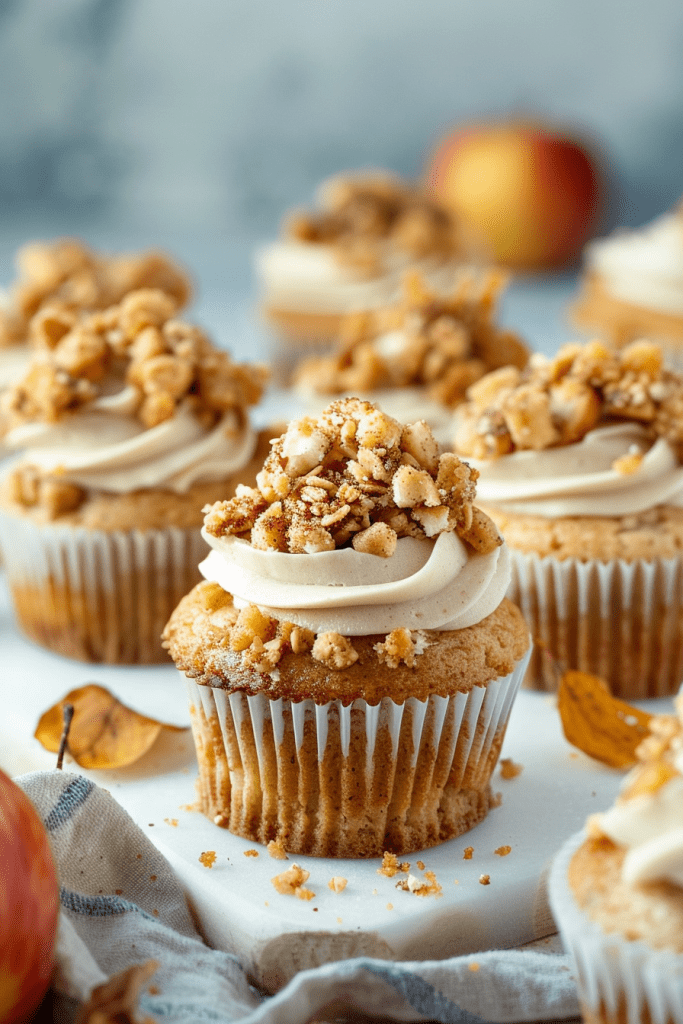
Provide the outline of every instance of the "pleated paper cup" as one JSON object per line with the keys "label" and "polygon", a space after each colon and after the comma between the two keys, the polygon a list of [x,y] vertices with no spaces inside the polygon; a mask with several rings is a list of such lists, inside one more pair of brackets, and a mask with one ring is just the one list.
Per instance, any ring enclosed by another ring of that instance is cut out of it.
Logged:
{"label": "pleated paper cup", "polygon": [[507,596],[521,608],[536,643],[524,685],[535,690],[556,691],[559,673],[567,667],[605,678],[613,694],[629,700],[675,695],[683,678],[683,558],[600,561],[544,557],[512,549],[512,581]]}
{"label": "pleated paper cup", "polygon": [[311,698],[296,702],[187,681],[200,772],[199,783],[201,809],[216,823],[241,836],[264,843],[281,838],[288,852],[320,856],[356,857],[381,856],[386,850],[398,854],[424,849],[464,833],[484,818],[493,801],[489,781],[499,756],[512,704],[527,666],[528,652],[510,675],[450,696],[433,695],[423,702],[412,697],[398,704],[387,696],[374,706],[359,698],[346,705],[338,699],[317,705]]}
{"label": "pleated paper cup", "polygon": [[577,905],[568,882],[569,863],[586,838],[582,832],[569,840],[556,856],[549,879],[549,898],[552,911],[566,949],[573,959],[583,1020],[589,1024],[683,1024],[683,955],[672,950],[656,950],[641,940],[630,940],[620,933],[607,933]]}
{"label": "pleated paper cup", "polygon": [[17,623],[27,637],[57,653],[83,661],[116,664],[142,664],[168,661],[160,639],[165,624],[180,598],[201,579],[197,565],[206,555],[206,545],[197,528],[185,529],[174,527],[141,531],[103,531],[56,525],[39,525],[0,512],[0,541]]}

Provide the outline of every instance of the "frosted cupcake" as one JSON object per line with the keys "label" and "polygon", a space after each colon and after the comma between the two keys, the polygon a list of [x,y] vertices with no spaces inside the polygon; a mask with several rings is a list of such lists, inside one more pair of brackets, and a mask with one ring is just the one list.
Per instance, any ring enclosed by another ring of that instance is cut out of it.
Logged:
{"label": "frosted cupcake", "polygon": [[17,383],[27,370],[31,355],[31,320],[43,309],[45,320],[54,312],[104,309],[120,301],[127,292],[142,288],[159,288],[173,300],[176,309],[181,309],[187,302],[191,293],[189,281],[185,273],[164,255],[154,252],[108,256],[96,253],[76,239],[63,238],[48,242],[34,242],[21,247],[16,256],[17,278],[8,289],[0,294],[0,390]]}
{"label": "frosted cupcake", "polygon": [[4,477],[0,494],[0,535],[17,622],[30,638],[60,653],[83,660],[140,663],[165,660],[159,634],[179,597],[198,580],[197,563],[205,549],[200,533],[202,504],[230,492],[238,480],[252,480],[263,456],[256,453],[258,439],[248,422],[247,408],[260,398],[266,372],[261,366],[237,366],[196,327],[174,319],[175,301],[160,290],[145,289],[128,293],[121,303],[91,315],[54,307],[49,317],[40,311],[31,323],[37,349],[26,377],[4,396],[4,408],[12,426],[4,440],[9,448],[25,452]]}
{"label": "frosted cupcake", "polygon": [[478,500],[502,532],[513,553],[512,599],[519,603],[538,642],[527,683],[552,691],[564,666],[605,677],[614,693],[632,699],[676,693],[683,676],[683,378],[663,367],[660,347],[639,341],[616,353],[595,341],[584,346],[568,345],[552,361],[535,355],[527,371],[505,368],[486,376],[470,389],[470,402],[459,408],[454,448],[479,471]]}
{"label": "frosted cupcake", "polygon": [[491,521],[473,506],[475,475],[451,453],[442,454],[425,423],[403,426],[368,403],[351,399],[332,403],[317,419],[294,420],[275,442],[254,488],[238,488],[236,497],[208,508],[203,534],[213,549],[200,568],[205,580],[180,603],[164,634],[175,664],[187,677],[200,773],[200,807],[214,822],[256,842],[280,841],[288,851],[319,856],[366,857],[419,849],[455,837],[480,822],[493,804],[489,781],[499,754],[511,706],[526,664],[530,637],[519,610],[503,597],[509,581],[509,555]]}
{"label": "frosted cupcake", "polygon": [[280,239],[262,248],[256,255],[256,268],[261,287],[261,304],[264,317],[280,340],[279,358],[288,352],[294,355],[330,345],[337,336],[344,316],[353,311],[368,311],[385,305],[397,296],[404,271],[409,268],[419,269],[435,287],[450,287],[454,272],[474,251],[451,214],[411,184],[384,170],[342,174],[323,183],[318,194],[319,212],[294,214],[286,220]]}
{"label": "frosted cupcake", "polygon": [[666,213],[643,227],[633,230],[621,230],[607,238],[594,241],[586,248],[585,271],[581,292],[572,309],[573,320],[580,326],[619,346],[644,337],[657,341],[663,346],[668,360],[678,366],[683,366],[683,203],[676,209]]}
{"label": "frosted cupcake", "polygon": [[683,758],[683,703],[679,697],[677,704],[678,716],[657,716],[651,721],[652,733],[639,748],[640,763],[627,777],[614,807],[589,819],[586,832],[573,838],[557,856],[551,876],[549,893],[552,910],[566,947],[574,959],[583,1019],[590,1024],[680,1024],[683,1020]]}
{"label": "frosted cupcake", "polygon": [[528,360],[528,349],[515,333],[499,328],[495,322],[497,300],[505,278],[494,273],[478,278],[460,276],[449,293],[438,293],[429,288],[417,272],[411,272],[404,279],[402,299],[383,309],[349,316],[332,355],[308,358],[296,371],[294,381],[297,392],[319,408],[333,397],[354,394],[378,403],[385,412],[406,423],[424,418],[440,443],[450,447],[453,430],[453,408],[464,400],[468,387],[489,371],[509,364],[522,368]]}

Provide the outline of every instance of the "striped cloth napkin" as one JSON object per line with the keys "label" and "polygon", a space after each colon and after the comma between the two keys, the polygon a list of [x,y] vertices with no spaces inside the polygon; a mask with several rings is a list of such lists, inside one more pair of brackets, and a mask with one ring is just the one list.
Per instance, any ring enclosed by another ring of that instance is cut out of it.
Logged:
{"label": "striped cloth napkin", "polygon": [[210,949],[199,937],[180,886],[166,860],[109,793],[82,776],[56,771],[26,774],[15,780],[33,801],[48,830],[60,878],[61,907],[54,992],[54,1020],[62,1024],[74,1022],[91,993],[117,973],[153,959],[158,965],[149,978],[142,973],[136,1002],[138,1018],[175,1024],[304,1024],[334,1009],[335,1020],[344,1007],[392,1021],[433,1021],[478,1024],[485,1022],[557,1021],[578,1016],[579,1010],[567,956],[526,950],[495,951],[437,961],[395,963],[362,957],[302,972],[275,996],[265,997],[250,985],[239,962],[239,949],[229,953]]}

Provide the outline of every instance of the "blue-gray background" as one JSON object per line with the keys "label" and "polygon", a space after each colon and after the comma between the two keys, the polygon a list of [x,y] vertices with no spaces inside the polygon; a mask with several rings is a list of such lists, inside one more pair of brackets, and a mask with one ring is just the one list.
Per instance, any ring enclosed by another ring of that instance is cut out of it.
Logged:
{"label": "blue-gray background", "polygon": [[234,294],[250,286],[249,253],[254,240],[272,235],[285,208],[307,201],[320,178],[343,168],[374,165],[416,175],[438,136],[457,121],[525,114],[584,131],[606,153],[611,165],[611,222],[640,223],[675,202],[683,191],[683,4],[678,0],[516,0],[189,0],[0,0],[0,279],[8,280],[10,249],[28,237],[77,232],[97,243],[123,247],[165,243],[187,260],[209,295]]}

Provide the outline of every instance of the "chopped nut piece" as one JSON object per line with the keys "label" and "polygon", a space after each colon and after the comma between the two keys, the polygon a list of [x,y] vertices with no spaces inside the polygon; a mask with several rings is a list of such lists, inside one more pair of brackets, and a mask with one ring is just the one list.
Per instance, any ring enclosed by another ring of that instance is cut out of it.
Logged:
{"label": "chopped nut piece", "polygon": [[482,874],[481,876],[480,874],[479,880],[480,884],[485,885],[489,885],[490,883],[490,875],[486,874]]}
{"label": "chopped nut piece", "polygon": [[314,658],[332,669],[341,670],[349,667],[357,661],[359,656],[349,639],[335,632],[325,632],[318,635],[313,645],[311,653]]}
{"label": "chopped nut piece", "polygon": [[395,551],[397,540],[397,535],[393,529],[383,522],[376,522],[366,529],[359,532],[354,535],[352,543],[353,548],[357,551],[374,555],[385,558],[391,557]]}
{"label": "chopped nut piece", "polygon": [[328,883],[328,886],[333,892],[338,893],[342,892],[346,887],[349,881],[345,878],[340,876],[333,876]]}
{"label": "chopped nut piece", "polygon": [[474,852],[474,848],[470,846],[465,848],[463,855],[463,860],[471,860]]}
{"label": "chopped nut piece", "polygon": [[385,641],[374,645],[374,649],[377,653],[380,661],[385,663],[391,668],[397,668],[402,660],[409,668],[415,665],[417,650],[409,629],[397,628],[387,635]]}

